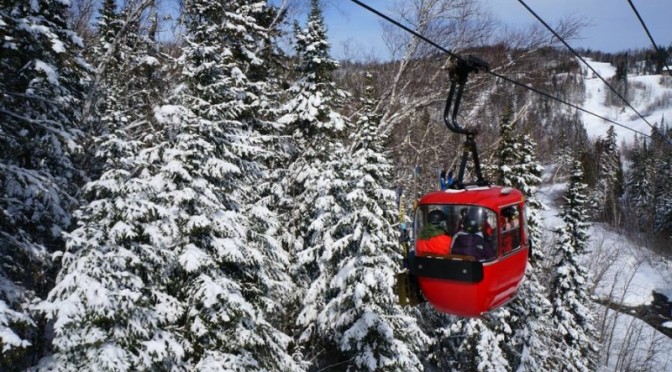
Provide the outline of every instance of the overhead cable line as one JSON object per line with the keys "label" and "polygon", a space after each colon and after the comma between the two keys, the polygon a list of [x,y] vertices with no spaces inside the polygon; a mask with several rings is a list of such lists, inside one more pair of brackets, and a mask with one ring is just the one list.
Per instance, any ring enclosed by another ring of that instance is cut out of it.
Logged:
{"label": "overhead cable line", "polygon": [[[650,40],[655,50],[657,51],[659,58],[663,58],[664,56],[663,52],[659,49],[650,32],[635,6],[634,5],[631,0],[627,0],[639,20]],[[667,61],[665,57],[664,62],[664,63],[669,73],[672,75],[672,70],[667,63]]]}
{"label": "overhead cable line", "polygon": [[[601,119],[615,125],[634,132],[645,137],[650,137],[649,135],[624,125],[613,120],[592,112],[584,108],[553,95],[512,79],[488,69],[486,72],[500,79],[529,90],[548,98],[559,102],[585,113]],[[391,23],[440,50],[454,58],[464,61],[464,58],[440,45],[428,38],[415,31],[377,10],[358,0],[351,0],[351,1]]]}
{"label": "overhead cable line", "polygon": [[551,27],[535,12],[522,0],[518,0],[521,4],[561,42],[579,59],[614,93],[633,111],[655,132],[658,130],[637,110],[614,88],[581,56]]}

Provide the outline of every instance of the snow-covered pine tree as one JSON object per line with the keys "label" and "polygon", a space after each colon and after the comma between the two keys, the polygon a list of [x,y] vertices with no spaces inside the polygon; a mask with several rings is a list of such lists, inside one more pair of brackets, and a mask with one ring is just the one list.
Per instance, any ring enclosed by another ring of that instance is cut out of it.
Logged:
{"label": "snow-covered pine tree", "polygon": [[[535,196],[538,187],[541,183],[543,168],[536,159],[536,144],[528,134],[517,136],[513,132],[511,108],[506,108],[500,126],[500,138],[496,154],[497,162],[497,184],[512,187],[519,189],[525,196],[526,200],[528,229],[530,242],[533,247],[540,244],[542,235],[540,213],[545,207]],[[533,250],[533,254],[539,253]]]}
{"label": "snow-covered pine tree", "polygon": [[[454,370],[467,371],[476,371],[483,372],[487,371],[506,372],[511,371],[511,365],[507,359],[505,351],[501,349],[502,341],[502,337],[492,330],[492,326],[487,324],[483,319],[462,319],[452,326],[454,336],[458,336],[463,338],[455,356],[457,364],[453,366]],[[497,322],[500,324],[505,324],[505,322]]]}
{"label": "snow-covered pine tree", "polygon": [[271,214],[246,215],[257,197],[251,196],[252,184],[262,176],[263,166],[259,161],[263,151],[254,123],[259,107],[266,104],[258,94],[264,82],[251,80],[246,74],[264,62],[258,55],[258,49],[267,39],[267,30],[257,22],[268,6],[266,1],[244,0],[217,2],[206,0],[189,0],[184,3],[183,14],[187,35],[182,59],[185,85],[176,90],[175,102],[182,106],[175,110],[168,106],[163,109],[173,112],[168,117],[179,122],[173,129],[172,148],[164,154],[165,169],[175,181],[176,188],[163,196],[164,202],[175,214],[178,238],[175,242],[179,276],[174,284],[180,286],[179,292],[189,309],[184,318],[184,338],[193,346],[185,357],[196,369],[285,370],[300,370],[287,351],[290,339],[266,320],[267,312],[276,309],[273,288],[286,269],[266,237],[256,233],[255,218],[266,219],[267,225],[273,228],[275,216]]}
{"label": "snow-covered pine tree", "polygon": [[415,319],[406,315],[398,303],[393,290],[394,276],[402,259],[398,251],[398,233],[392,225],[395,219],[395,191],[389,188],[388,182],[391,166],[382,147],[386,139],[379,131],[381,117],[374,112],[375,108],[371,75],[367,74],[367,83],[362,112],[356,125],[357,130],[352,139],[353,147],[348,160],[350,164],[344,171],[348,183],[345,197],[347,208],[346,212],[333,227],[326,226],[338,240],[334,241],[331,255],[326,263],[333,267],[332,276],[323,295],[325,304],[317,319],[317,330],[324,337],[328,337],[338,348],[340,355],[332,357],[331,363],[342,369],[377,371],[382,370],[397,370],[412,371],[422,369],[422,359],[418,354],[429,340],[419,328]]}
{"label": "snow-covered pine tree", "polygon": [[532,370],[549,368],[548,357],[558,345],[552,342],[551,333],[547,328],[551,308],[550,303],[546,298],[547,290],[540,282],[541,271],[538,267],[542,266],[543,255],[541,250],[542,236],[542,222],[540,213],[545,207],[536,197],[537,188],[541,184],[543,168],[536,160],[536,145],[529,135],[525,134],[519,137],[519,156],[517,164],[513,165],[511,173],[515,181],[513,186],[522,191],[525,196],[528,241],[531,249],[531,261],[528,265],[525,279],[521,285],[517,298],[509,306],[509,316],[506,320],[512,331],[512,335],[505,338],[504,344],[509,346],[509,362],[512,367]]}
{"label": "snow-covered pine tree", "polygon": [[[99,99],[105,99],[105,91],[106,83],[109,84],[108,69],[122,69],[120,61],[129,59],[128,52],[133,53],[137,48],[135,44],[143,16],[149,8],[154,7],[156,0],[126,1],[122,12],[116,12],[116,1],[106,1],[103,5],[98,26],[99,30],[98,39],[93,42],[88,54],[89,59],[93,65],[92,77],[83,102],[81,120],[82,125],[88,132],[98,134],[102,131],[101,126],[104,122],[97,118],[97,111],[105,111],[106,103],[100,104]],[[116,103],[111,100],[106,100],[113,110]],[[133,80],[124,80],[124,82],[132,84]]]}
{"label": "snow-covered pine tree", "polygon": [[[170,279],[175,275],[173,246],[177,228],[172,224],[170,211],[165,208],[159,195],[169,192],[176,186],[161,170],[161,153],[166,151],[168,130],[155,132],[148,129],[161,127],[159,123],[147,115],[154,109],[152,101],[160,97],[161,79],[157,63],[146,63],[154,49],[151,23],[148,31],[142,35],[139,28],[133,28],[122,37],[126,39],[117,42],[119,54],[114,54],[99,90],[106,96],[99,101],[102,111],[90,117],[102,119],[101,134],[94,137],[96,161],[102,174],[84,187],[87,202],[77,211],[78,228],[66,236],[67,248],[62,261],[63,266],[55,287],[40,307],[53,319],[54,337],[52,341],[53,354],[41,361],[40,368],[62,370],[91,369],[136,370],[180,368],[185,365],[183,358],[188,347],[176,329],[186,306],[176,298]],[[119,16],[108,9],[105,13],[109,23]]]}
{"label": "snow-covered pine tree", "polygon": [[167,149],[165,143],[141,152],[138,141],[129,141],[124,147],[123,157],[115,161],[116,168],[108,170],[97,180],[86,184],[85,191],[90,202],[77,212],[79,228],[67,235],[67,249],[62,261],[63,267],[55,287],[41,307],[54,321],[53,355],[42,360],[39,367],[46,370],[69,371],[80,369],[127,370],[176,369],[184,366],[183,357],[189,348],[178,329],[185,325],[179,324],[187,308],[186,304],[175,296],[176,277],[174,246],[178,228],[172,218],[172,212],[158,195],[171,193],[176,187],[168,172],[161,172],[160,155]]}
{"label": "snow-covered pine tree", "polygon": [[574,161],[571,174],[564,199],[564,203],[561,214],[563,221],[569,228],[572,240],[571,244],[573,248],[579,255],[587,253],[588,243],[588,229],[590,225],[589,221],[588,212],[586,208],[588,201],[587,196],[588,192],[587,185],[583,183],[583,177],[582,166],[579,161]]}
{"label": "snow-covered pine tree", "polygon": [[503,113],[500,124],[500,136],[497,150],[496,183],[500,185],[515,187],[515,178],[512,174],[512,166],[517,163],[520,158],[520,145],[516,139],[514,132],[512,121],[513,110],[509,104]]}
{"label": "snow-covered pine tree", "polygon": [[654,198],[655,173],[654,171],[653,152],[650,151],[645,140],[640,140],[635,136],[632,155],[632,164],[626,177],[625,190],[630,218],[629,219],[630,223],[635,224],[634,227],[648,231],[653,227],[654,216],[649,209],[650,205],[655,205]]}
{"label": "snow-covered pine tree", "polygon": [[247,195],[245,214],[250,216],[251,228],[248,232],[248,238],[257,244],[273,262],[272,266],[280,264],[283,269],[275,271],[267,284],[274,294],[268,296],[279,301],[267,302],[266,319],[280,329],[290,331],[293,326],[293,320],[286,315],[295,289],[288,272],[289,256],[282,244],[287,235],[287,226],[281,221],[283,194],[282,182],[285,178],[291,140],[285,133],[285,126],[278,121],[283,105],[281,101],[283,77],[286,69],[286,57],[277,45],[277,39],[281,35],[280,28],[284,21],[285,11],[271,6],[265,6],[252,14],[263,32],[256,35],[257,40],[255,48],[256,61],[247,65],[247,76],[251,93],[257,98],[253,110],[241,119],[257,132],[263,152],[257,159],[260,164],[260,176],[252,185],[251,192]]}
{"label": "snow-covered pine tree", "polygon": [[332,358],[339,358],[339,342],[318,330],[318,314],[324,310],[327,289],[337,269],[333,262],[338,237],[334,236],[332,227],[345,215],[348,202],[346,196],[348,183],[345,178],[347,154],[342,143],[346,121],[335,109],[345,94],[336,88],[332,75],[338,64],[329,56],[329,46],[319,1],[312,0],[306,29],[296,28],[297,80],[289,90],[290,100],[285,107],[287,114],[280,119],[293,139],[292,156],[283,185],[285,198],[286,222],[290,238],[286,243],[293,258],[292,275],[297,286],[307,290],[297,292],[294,298],[296,314],[290,318],[296,319],[296,338],[306,360],[311,360],[312,366],[327,366]]}
{"label": "snow-covered pine tree", "polygon": [[[145,135],[152,132],[150,126],[153,116],[153,109],[160,99],[165,84],[157,49],[155,30],[158,22],[155,8],[148,24],[145,28],[137,19],[126,19],[135,9],[129,6],[120,12],[116,12],[116,0],[107,0],[103,5],[98,24],[98,41],[92,46],[91,65],[106,66],[96,89],[99,98],[95,100],[96,108],[88,117],[91,138],[89,150],[93,155],[87,165],[88,176],[96,180],[101,173],[111,169],[124,168],[122,164],[115,164],[117,160],[124,159],[128,156],[127,152],[137,154],[132,146],[126,149],[129,141],[138,141]],[[120,32],[125,21],[129,23],[124,32]]]}
{"label": "snow-covered pine tree", "polygon": [[[669,186],[672,179],[672,151],[665,148],[655,160],[655,165],[654,208],[654,225],[656,231],[661,231],[672,232],[672,190]],[[644,210],[650,210],[648,208]]]}
{"label": "snow-covered pine tree", "polygon": [[668,233],[672,231],[672,190],[669,186],[672,179],[672,151],[666,143],[672,136],[672,132],[663,119],[651,132],[651,145],[649,149],[652,154],[653,170],[654,174],[653,179],[653,196],[654,214],[653,218],[655,231]]}
{"label": "snow-covered pine tree", "polygon": [[[119,101],[123,94],[118,90],[126,79],[119,79],[124,57],[120,47],[111,50],[117,36],[123,25],[122,15],[117,10],[116,0],[105,0],[102,5],[98,19],[96,36],[93,44],[90,48],[89,59],[92,66],[100,65],[103,59],[107,58],[108,67],[100,83],[99,94],[103,99],[99,100],[95,111],[89,116],[87,128],[95,128],[88,132],[96,137],[110,130],[114,131],[119,125],[115,124],[122,120],[120,116],[124,109]],[[87,170],[89,177],[96,179],[98,175],[94,166],[89,166]],[[95,155],[95,145],[88,149]],[[119,43],[122,47],[126,44],[122,39]],[[126,39],[126,33],[120,36]]]}
{"label": "snow-covered pine tree", "polygon": [[566,346],[557,348],[558,353],[550,356],[550,364],[571,371],[590,371],[595,369],[596,361],[597,342],[593,322],[593,313],[587,287],[588,283],[587,272],[580,262],[580,256],[586,252],[588,240],[588,215],[586,209],[587,196],[586,186],[583,182],[582,167],[580,161],[575,160],[565,196],[565,204],[562,210],[562,217],[564,224],[557,232],[558,236],[556,256],[557,260],[550,286],[550,298],[553,310],[552,315],[553,325],[552,329],[557,329],[557,341],[562,343]]}
{"label": "snow-covered pine tree", "polygon": [[[92,61],[94,65],[102,59],[111,48],[119,32],[123,26],[123,22],[122,17],[117,10],[117,4],[116,0],[104,0],[99,12],[99,16],[97,20],[97,32],[94,38],[93,44],[89,48],[89,57]],[[120,53],[115,53],[109,57],[114,58],[109,61],[113,66],[120,56]]]}
{"label": "snow-covered pine tree", "polygon": [[537,190],[542,181],[543,168],[537,160],[536,153],[536,144],[527,133],[519,138],[519,150],[517,162],[512,167],[511,173],[514,181],[512,186],[520,190],[525,195],[526,216],[528,231],[527,231],[533,259],[541,254],[539,249],[541,245],[543,224],[540,213],[546,207],[536,197]]}
{"label": "snow-covered pine tree", "polygon": [[562,366],[552,364],[551,356],[555,355],[556,349],[564,347],[553,339],[553,330],[549,329],[551,309],[551,304],[547,298],[547,289],[541,283],[542,272],[537,263],[528,263],[527,269],[524,280],[519,288],[517,297],[508,307],[511,314],[508,324],[512,327],[512,336],[507,340],[516,354],[509,356],[509,362],[514,370],[532,371],[545,370],[559,370]]}
{"label": "snow-covered pine tree", "polygon": [[567,125],[561,125],[559,131],[556,149],[554,156],[555,159],[554,164],[556,167],[551,182],[555,182],[557,176],[561,176],[563,179],[569,172],[573,162],[573,145],[569,137],[569,132],[570,130]]}
{"label": "snow-covered pine tree", "polygon": [[77,203],[75,198],[81,174],[73,163],[73,155],[77,150],[81,133],[76,126],[79,114],[78,103],[82,96],[83,81],[86,77],[86,70],[78,55],[82,42],[67,26],[67,2],[56,0],[37,0],[33,1],[9,0],[0,4],[0,33],[3,39],[0,49],[0,146],[3,150],[0,156],[0,306],[0,370],[22,369],[27,361],[22,359],[23,351],[32,343],[36,348],[31,353],[40,354],[41,325],[28,312],[32,299],[44,297],[52,285],[55,274],[50,255],[63,247],[61,232],[69,228],[72,220],[71,211]]}
{"label": "snow-covered pine tree", "polygon": [[594,191],[590,197],[593,215],[617,226],[620,221],[620,213],[618,201],[622,193],[622,166],[614,126],[609,127],[606,138],[598,140],[597,144],[598,162],[598,168],[597,183]]}

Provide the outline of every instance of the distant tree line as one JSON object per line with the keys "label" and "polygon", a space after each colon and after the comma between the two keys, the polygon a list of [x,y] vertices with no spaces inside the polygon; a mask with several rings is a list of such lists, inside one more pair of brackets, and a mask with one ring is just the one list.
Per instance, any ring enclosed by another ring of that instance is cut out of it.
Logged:
{"label": "distant tree line", "polygon": [[658,49],[660,53],[655,49],[651,47],[612,53],[596,51],[589,49],[580,50],[581,55],[589,57],[599,62],[608,62],[624,73],[629,73],[637,75],[645,75],[660,74],[664,73],[666,64],[669,65],[672,60],[672,45],[667,46],[659,45]]}

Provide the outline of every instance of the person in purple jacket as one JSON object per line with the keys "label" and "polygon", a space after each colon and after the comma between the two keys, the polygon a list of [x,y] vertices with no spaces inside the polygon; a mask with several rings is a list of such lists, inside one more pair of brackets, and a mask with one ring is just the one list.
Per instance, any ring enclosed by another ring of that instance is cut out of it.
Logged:
{"label": "person in purple jacket", "polygon": [[480,261],[486,261],[495,257],[496,253],[490,241],[484,238],[481,228],[482,224],[484,211],[481,208],[473,207],[467,211],[462,223],[462,230],[453,236],[453,241],[451,247],[451,254],[471,256]]}

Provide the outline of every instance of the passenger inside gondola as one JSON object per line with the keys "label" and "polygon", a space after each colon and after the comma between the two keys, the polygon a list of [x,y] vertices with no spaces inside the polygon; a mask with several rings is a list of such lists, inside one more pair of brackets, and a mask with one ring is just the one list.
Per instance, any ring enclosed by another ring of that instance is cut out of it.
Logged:
{"label": "passenger inside gondola", "polygon": [[[473,207],[468,209],[463,219],[462,226],[462,230],[453,236],[453,240],[451,248],[451,253],[457,255],[464,255],[473,257],[477,260],[482,261],[490,260],[496,256],[496,252],[491,241],[487,235],[487,231],[483,232],[489,225],[486,213],[483,208]],[[490,233],[492,232],[490,227]]]}
{"label": "passenger inside gondola", "polygon": [[433,210],[427,214],[427,220],[424,224],[417,237],[416,252],[417,256],[436,255],[446,255],[450,254],[450,249],[452,241],[451,237],[446,234],[447,218],[446,214],[439,210]]}
{"label": "passenger inside gondola", "polygon": [[520,230],[519,228],[520,224],[518,207],[514,205],[503,209],[501,212],[500,222],[502,238],[501,250],[504,255],[520,246]]}

